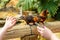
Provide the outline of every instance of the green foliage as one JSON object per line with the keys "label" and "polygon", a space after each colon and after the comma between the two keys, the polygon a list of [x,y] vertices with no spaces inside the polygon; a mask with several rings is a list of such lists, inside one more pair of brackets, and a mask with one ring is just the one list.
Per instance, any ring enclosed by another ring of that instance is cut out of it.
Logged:
{"label": "green foliage", "polygon": [[[53,16],[54,16],[58,8],[58,3],[60,3],[60,0],[19,0],[18,4],[15,6],[20,7],[22,7],[23,10],[33,10],[37,11],[39,13],[43,10],[47,9],[48,10],[50,15]],[[6,7],[6,4],[11,0],[0,0],[0,9]],[[35,10],[35,9],[36,9],[37,10]]]}
{"label": "green foliage", "polygon": [[23,10],[30,10],[37,9],[38,13],[39,13],[43,10],[47,9],[52,17],[53,16],[54,16],[58,8],[58,6],[59,0],[19,0],[18,5],[17,3],[17,7],[18,7],[22,6]]}
{"label": "green foliage", "polygon": [[58,4],[57,4],[54,2],[51,1],[49,2],[48,3],[45,7],[45,9],[49,9],[48,10],[52,17],[53,16],[54,16],[58,8]]}
{"label": "green foliage", "polygon": [[57,15],[56,13],[54,17],[56,20],[60,20],[60,6],[58,7],[59,9],[57,11]]}
{"label": "green foliage", "polygon": [[10,0],[0,0],[0,9],[4,8],[6,5]]}
{"label": "green foliage", "polygon": [[36,4],[34,3],[38,0],[19,0],[18,5],[17,3],[17,7],[23,6],[21,7],[23,7],[23,10],[29,10],[34,9],[34,8]]}

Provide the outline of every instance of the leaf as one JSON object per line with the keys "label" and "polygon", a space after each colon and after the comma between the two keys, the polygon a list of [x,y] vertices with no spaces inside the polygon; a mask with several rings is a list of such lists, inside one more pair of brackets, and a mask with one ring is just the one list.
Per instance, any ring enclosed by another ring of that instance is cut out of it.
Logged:
{"label": "leaf", "polygon": [[[58,8],[58,6],[59,0],[21,0],[18,5],[21,5],[24,11],[25,10],[30,10],[37,9],[38,13],[39,13],[43,10],[47,9],[48,10],[50,15],[53,16],[54,16]],[[23,6],[22,4],[23,2]]]}
{"label": "leaf", "polygon": [[0,0],[0,9],[4,8],[6,5],[8,1],[11,1],[9,0]]}
{"label": "leaf", "polygon": [[46,9],[49,9],[51,16],[54,16],[58,8],[58,4],[57,4],[53,2],[49,2],[47,6],[49,7]]}
{"label": "leaf", "polygon": [[9,0],[1,0],[1,2],[7,2]]}

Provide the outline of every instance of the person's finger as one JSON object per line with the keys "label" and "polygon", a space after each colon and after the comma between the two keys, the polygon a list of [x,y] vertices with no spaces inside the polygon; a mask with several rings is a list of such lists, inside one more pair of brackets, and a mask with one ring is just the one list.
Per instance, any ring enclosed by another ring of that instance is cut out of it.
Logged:
{"label": "person's finger", "polygon": [[15,21],[10,25],[13,26],[16,24],[16,21]]}
{"label": "person's finger", "polygon": [[43,28],[46,28],[46,26],[43,26]]}
{"label": "person's finger", "polygon": [[36,30],[40,33],[43,33],[42,30],[38,30],[40,29]]}
{"label": "person's finger", "polygon": [[38,30],[38,32],[39,32],[42,37],[43,35],[43,31]]}
{"label": "person's finger", "polygon": [[37,27],[38,32],[43,33],[43,29],[39,27]]}
{"label": "person's finger", "polygon": [[13,23],[17,20],[15,19],[11,20],[12,22]]}
{"label": "person's finger", "polygon": [[15,18],[11,16],[10,15],[9,20],[13,20]]}
{"label": "person's finger", "polygon": [[10,21],[15,20],[16,20],[16,18],[14,18]]}
{"label": "person's finger", "polygon": [[38,27],[36,28],[43,31],[44,29],[45,28]]}
{"label": "person's finger", "polygon": [[42,27],[46,30],[48,30],[50,29],[45,26]]}
{"label": "person's finger", "polygon": [[9,16],[7,16],[6,19],[7,21],[9,18]]}
{"label": "person's finger", "polygon": [[11,20],[16,20],[17,22],[17,19],[13,17]]}
{"label": "person's finger", "polygon": [[12,25],[15,25],[16,23],[16,21],[13,21]]}
{"label": "person's finger", "polygon": [[10,20],[12,21],[13,20],[17,18],[10,16],[9,19]]}

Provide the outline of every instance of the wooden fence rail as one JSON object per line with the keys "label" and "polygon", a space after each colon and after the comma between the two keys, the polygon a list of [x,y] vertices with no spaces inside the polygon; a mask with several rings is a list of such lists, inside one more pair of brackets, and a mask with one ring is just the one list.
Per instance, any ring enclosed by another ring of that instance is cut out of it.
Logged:
{"label": "wooden fence rail", "polygon": [[[21,37],[22,38],[26,36],[33,35],[33,36],[36,35],[36,37],[38,33],[36,27],[37,26],[30,26],[25,24],[24,26],[21,22],[21,24],[17,24],[11,29],[7,31],[5,36],[3,37],[6,39],[14,38]],[[44,24],[54,32],[60,32],[60,21],[56,21],[54,22],[47,22]]]}

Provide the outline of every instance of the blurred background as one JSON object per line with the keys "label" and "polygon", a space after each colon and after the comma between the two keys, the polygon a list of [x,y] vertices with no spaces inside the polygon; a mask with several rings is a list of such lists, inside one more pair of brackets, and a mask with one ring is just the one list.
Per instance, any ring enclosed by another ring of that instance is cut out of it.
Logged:
{"label": "blurred background", "polygon": [[[20,20],[20,17],[25,15],[26,16],[31,15],[36,16],[37,15],[38,17],[39,13],[40,15],[43,10],[47,10],[49,12],[46,18],[45,22],[49,22],[53,24],[53,25],[60,26],[60,25],[57,24],[60,24],[60,0],[0,0],[0,29],[1,29],[5,22],[6,17],[9,16],[13,16],[17,18],[19,20]],[[55,33],[60,39],[60,32],[55,32]],[[14,38],[12,39],[14,40],[21,40],[20,36],[19,38]],[[25,23],[27,21],[25,21],[21,23],[23,24],[21,25],[27,24]],[[45,39],[41,37],[40,40],[45,40]],[[57,28],[53,31],[56,31],[56,29],[60,28],[60,27]],[[17,24],[21,22],[20,21],[18,21]],[[26,39],[21,39],[24,40],[28,40]],[[9,39],[9,40],[13,40],[11,39]],[[56,24],[53,23],[58,23]],[[58,31],[60,31],[59,29]],[[47,24],[46,23],[46,25],[47,25]],[[52,27],[51,26],[51,28],[52,28]],[[15,29],[16,29],[16,28],[15,27]],[[39,38],[39,37],[38,36],[38,38]],[[31,39],[30,38],[30,40],[31,40]],[[33,38],[33,40],[34,40],[34,39]]]}

